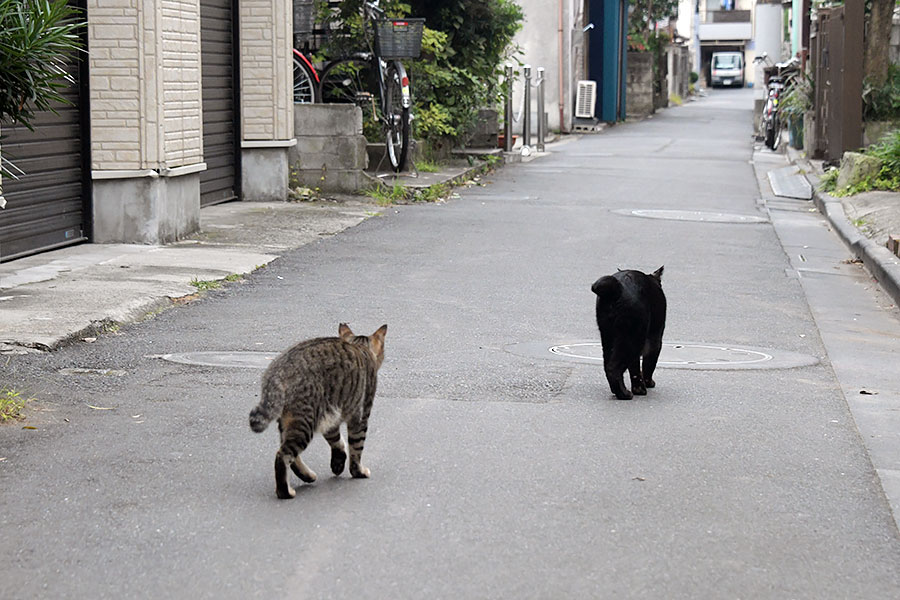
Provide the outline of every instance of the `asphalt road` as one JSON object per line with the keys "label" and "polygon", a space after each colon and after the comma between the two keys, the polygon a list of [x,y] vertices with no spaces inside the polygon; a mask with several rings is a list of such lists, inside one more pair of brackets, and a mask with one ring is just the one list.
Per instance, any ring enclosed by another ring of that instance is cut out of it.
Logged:
{"label": "asphalt road", "polygon": [[[763,207],[752,163],[751,93],[737,89],[557,146],[551,154],[527,164],[508,166],[445,204],[395,207],[339,235],[300,248],[242,281],[138,325],[48,355],[13,356],[3,367],[12,383],[40,398],[29,429],[0,427],[0,573],[0,598],[883,598],[900,595],[900,535],[817,322],[848,299],[820,287],[812,296],[782,238],[804,227],[777,231]],[[316,438],[303,459],[321,478],[288,502],[275,499],[272,468],[277,433],[251,434],[246,415],[257,400],[260,370],[182,365],[154,357],[165,353],[205,351],[278,351],[303,338],[335,334],[341,321],[366,334],[387,322],[386,354],[363,460],[373,477],[362,481],[328,475],[328,444]],[[620,267],[652,271],[664,263],[669,312],[666,339],[695,345],[752,347],[810,358],[805,366],[775,369],[660,368],[648,397],[615,401],[597,365],[519,349],[597,339],[590,283]],[[765,218],[757,224],[642,218],[624,213],[634,210],[681,210]],[[822,269],[857,269],[838,277],[875,304],[879,299],[861,271],[835,254]],[[899,390],[895,352],[880,353],[883,390]],[[872,319],[888,319],[889,347],[896,349],[897,310],[886,307]],[[115,369],[118,375],[65,374],[65,368]],[[839,346],[846,353],[875,333],[862,331]]]}

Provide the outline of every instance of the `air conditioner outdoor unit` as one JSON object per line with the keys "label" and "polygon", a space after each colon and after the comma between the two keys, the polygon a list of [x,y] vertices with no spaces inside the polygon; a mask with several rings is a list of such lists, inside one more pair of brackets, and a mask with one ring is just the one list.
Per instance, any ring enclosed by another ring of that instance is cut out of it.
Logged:
{"label": "air conditioner outdoor unit", "polygon": [[597,85],[596,81],[586,80],[580,80],[577,84],[577,92],[575,116],[577,118],[593,119],[596,102],[596,91]]}

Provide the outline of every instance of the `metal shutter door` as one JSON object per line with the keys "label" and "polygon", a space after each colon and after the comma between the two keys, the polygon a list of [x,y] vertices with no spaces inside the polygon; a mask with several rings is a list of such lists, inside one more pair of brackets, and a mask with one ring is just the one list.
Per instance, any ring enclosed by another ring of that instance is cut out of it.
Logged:
{"label": "metal shutter door", "polygon": [[239,196],[236,176],[238,172],[235,91],[236,72],[234,57],[234,20],[232,2],[228,0],[201,0],[201,43],[203,130],[203,153],[207,168],[200,176],[201,207],[235,199]]}

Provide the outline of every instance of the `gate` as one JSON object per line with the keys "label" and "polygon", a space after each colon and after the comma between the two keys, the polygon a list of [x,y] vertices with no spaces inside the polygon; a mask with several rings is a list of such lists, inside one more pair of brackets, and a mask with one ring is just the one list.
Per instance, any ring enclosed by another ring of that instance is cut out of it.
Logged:
{"label": "gate", "polygon": [[864,28],[862,3],[851,3],[850,5],[818,10],[817,31],[811,37],[811,48],[813,56],[813,71],[815,78],[815,133],[811,153],[812,157],[833,161],[839,161],[845,151],[857,149],[862,146],[862,92],[863,36]]}

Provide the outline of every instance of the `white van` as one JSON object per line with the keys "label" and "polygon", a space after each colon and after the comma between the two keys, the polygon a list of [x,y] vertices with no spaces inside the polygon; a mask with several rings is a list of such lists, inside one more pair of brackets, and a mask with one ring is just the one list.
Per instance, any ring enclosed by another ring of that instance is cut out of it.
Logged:
{"label": "white van", "polygon": [[743,55],[739,52],[716,52],[712,54],[711,69],[711,84],[713,87],[718,86],[736,86],[743,87],[744,83],[744,72]]}

